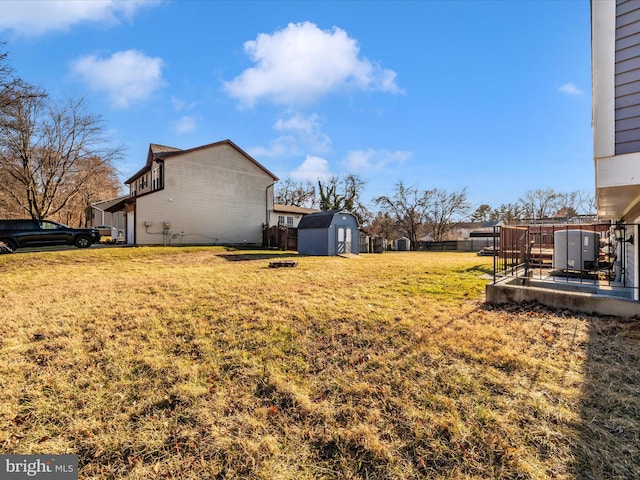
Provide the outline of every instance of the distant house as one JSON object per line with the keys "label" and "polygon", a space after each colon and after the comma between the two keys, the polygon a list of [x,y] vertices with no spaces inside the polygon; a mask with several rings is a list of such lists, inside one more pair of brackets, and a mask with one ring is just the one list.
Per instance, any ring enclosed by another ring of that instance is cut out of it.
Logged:
{"label": "distant house", "polygon": [[499,221],[487,221],[485,222],[463,222],[459,223],[450,231],[446,235],[445,240],[460,240],[483,239],[493,239],[494,235],[494,227],[498,225]]}
{"label": "distant house", "polygon": [[218,142],[185,150],[154,144],[150,145],[145,165],[125,182],[129,187],[129,197],[126,201],[127,242],[142,245],[198,244],[233,244],[262,245],[264,226],[269,223],[270,214],[273,210],[273,190],[277,177],[230,140],[223,140]]}
{"label": "distant house", "polygon": [[592,43],[592,93],[595,175],[597,212],[599,220],[610,220],[624,227],[618,230],[622,248],[618,255],[622,264],[623,282],[634,289],[634,300],[640,300],[640,259],[639,248],[640,242],[638,225],[640,221],[640,21],[640,2],[619,0],[615,1],[591,1]]}
{"label": "distant house", "polygon": [[306,215],[319,212],[321,210],[315,209],[295,206],[278,204],[274,204],[273,210],[269,220],[269,227],[278,226],[283,226],[291,228],[297,228],[300,221],[304,215]]}
{"label": "distant house", "polygon": [[499,238],[499,233],[495,232],[495,227],[502,223],[494,220],[484,222],[462,222],[458,223],[450,230],[446,233],[440,241],[436,242],[433,240],[433,236],[429,235],[420,239],[418,249],[435,250],[440,250],[479,251],[487,247],[494,245],[494,237]]}
{"label": "distant house", "polygon": [[345,210],[332,210],[324,212],[312,213],[303,217],[298,225],[298,253],[306,255],[322,255],[359,254],[359,226],[357,218],[351,213]]}

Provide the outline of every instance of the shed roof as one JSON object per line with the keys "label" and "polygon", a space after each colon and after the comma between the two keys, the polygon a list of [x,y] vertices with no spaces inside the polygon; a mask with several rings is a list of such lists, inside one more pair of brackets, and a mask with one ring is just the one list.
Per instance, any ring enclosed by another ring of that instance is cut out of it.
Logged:
{"label": "shed roof", "polygon": [[345,214],[354,215],[349,212],[345,210],[330,210],[328,211],[313,213],[304,216],[300,221],[298,225],[298,229],[328,228],[330,226],[334,216],[337,214]]}

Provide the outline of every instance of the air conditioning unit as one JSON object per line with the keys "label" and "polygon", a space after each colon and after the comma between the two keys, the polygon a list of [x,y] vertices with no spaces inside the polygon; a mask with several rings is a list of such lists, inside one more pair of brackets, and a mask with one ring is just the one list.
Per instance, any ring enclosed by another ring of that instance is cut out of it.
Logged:
{"label": "air conditioning unit", "polygon": [[595,269],[598,263],[599,248],[600,238],[598,233],[584,230],[562,230],[554,232],[554,241],[553,268],[558,270],[577,271],[587,271]]}

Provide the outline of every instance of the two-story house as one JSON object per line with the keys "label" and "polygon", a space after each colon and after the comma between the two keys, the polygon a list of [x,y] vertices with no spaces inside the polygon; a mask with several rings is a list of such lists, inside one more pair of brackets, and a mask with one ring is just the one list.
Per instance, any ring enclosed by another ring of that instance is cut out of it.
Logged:
{"label": "two-story house", "polygon": [[621,257],[623,279],[627,286],[633,287],[635,300],[639,300],[640,283],[639,248],[640,241],[638,227],[640,220],[640,3],[636,0],[591,0],[592,39],[592,75],[594,154],[597,213],[599,218],[619,223],[622,228],[617,229],[622,245]]}
{"label": "two-story house", "polygon": [[129,199],[125,208],[127,220],[127,242],[140,245],[221,244],[261,245],[263,240],[263,228],[269,221],[270,213],[273,209],[273,190],[277,177],[230,140],[223,140],[218,142],[185,150],[153,144],[149,148],[146,165],[124,182],[129,186]]}

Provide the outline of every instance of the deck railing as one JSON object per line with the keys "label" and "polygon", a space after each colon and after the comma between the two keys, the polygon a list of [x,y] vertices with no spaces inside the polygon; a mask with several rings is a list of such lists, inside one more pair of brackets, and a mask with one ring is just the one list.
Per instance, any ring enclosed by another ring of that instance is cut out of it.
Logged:
{"label": "deck railing", "polygon": [[[634,238],[634,234],[637,230],[637,224],[591,223],[593,224],[553,224],[527,225],[495,227],[494,236],[494,263],[493,267],[494,283],[505,277],[519,277],[559,283],[583,283],[603,287],[628,290],[624,296],[637,299],[639,287],[637,279],[637,273],[633,271],[634,255],[638,255],[637,243],[640,239]],[[557,235],[558,231],[566,233]]]}

